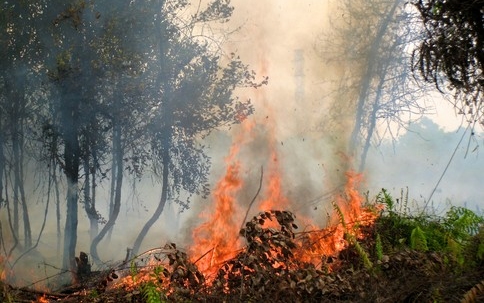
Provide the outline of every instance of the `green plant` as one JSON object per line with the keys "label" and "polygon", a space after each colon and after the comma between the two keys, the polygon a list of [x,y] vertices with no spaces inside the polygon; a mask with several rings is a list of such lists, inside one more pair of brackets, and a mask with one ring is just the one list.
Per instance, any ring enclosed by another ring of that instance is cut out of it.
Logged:
{"label": "green plant", "polygon": [[410,247],[413,249],[421,251],[428,251],[427,239],[423,230],[418,226],[417,226],[412,230],[410,238]]}
{"label": "green plant", "polygon": [[394,213],[395,209],[394,208],[394,203],[393,199],[386,189],[382,188],[382,189],[378,194],[376,197],[376,202],[382,204],[386,206],[387,210],[390,214]]}
{"label": "green plant", "polygon": [[134,283],[135,281],[136,283],[137,279],[138,271],[137,266],[134,260],[133,259],[130,263],[130,274]]}
{"label": "green plant", "polygon": [[95,289],[94,289],[90,291],[88,296],[93,299],[96,298],[100,297],[99,296],[99,294],[97,290]]}
{"label": "green plant", "polygon": [[443,224],[450,236],[451,236],[457,241],[462,243],[469,240],[472,236],[477,234],[480,228],[484,222],[484,218],[476,214],[472,211],[464,207],[460,207],[452,206],[446,214]]}
{"label": "green plant", "polygon": [[[353,245],[359,256],[360,257],[363,264],[366,269],[371,269],[373,266],[372,262],[371,262],[367,253],[364,249],[360,244],[355,236],[352,232],[348,231],[347,225],[345,220],[344,215],[341,209],[337,204],[333,202],[333,206],[340,220],[340,224],[341,224],[344,230],[344,236],[347,241],[351,244]],[[355,223],[356,227],[358,225],[356,221]]]}
{"label": "green plant", "polygon": [[382,243],[380,234],[377,231],[376,235],[375,244],[375,252],[377,260],[380,261],[383,259],[383,245]]}
{"label": "green plant", "polygon": [[141,289],[143,297],[146,303],[160,303],[167,302],[163,299],[162,298],[162,294],[159,290],[157,286],[153,281],[150,281],[142,285]]}
{"label": "green plant", "polygon": [[164,274],[164,270],[163,266],[155,266],[149,274],[149,278],[147,282],[144,283],[140,286],[143,298],[147,303],[162,303],[166,302],[166,297],[161,290],[162,276]]}

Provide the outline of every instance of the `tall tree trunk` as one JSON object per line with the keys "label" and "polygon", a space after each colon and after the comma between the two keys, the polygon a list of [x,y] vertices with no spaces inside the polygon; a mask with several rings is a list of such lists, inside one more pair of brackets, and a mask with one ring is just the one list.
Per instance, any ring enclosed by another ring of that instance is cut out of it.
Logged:
{"label": "tall tree trunk", "polygon": [[377,114],[380,107],[380,101],[385,80],[383,74],[380,78],[379,84],[376,90],[376,94],[375,99],[372,105],[372,110],[370,114],[369,124],[367,133],[361,155],[359,167],[359,172],[363,172],[365,168],[367,155],[370,147],[371,143],[372,136],[376,127]]}
{"label": "tall tree trunk", "polygon": [[[168,197],[168,181],[170,161],[169,151],[171,143],[171,139],[172,133],[171,129],[172,125],[172,117],[170,116],[172,113],[170,103],[174,101],[171,99],[172,92],[172,88],[165,77],[166,75],[171,73],[174,67],[167,64],[166,56],[169,56],[166,43],[163,37],[166,37],[166,25],[163,20],[156,16],[155,21],[158,38],[159,65],[163,69],[159,71],[157,78],[157,85],[162,88],[165,108],[162,113],[162,120],[165,126],[163,127],[161,135],[162,137],[161,145],[162,178],[162,189],[159,203],[151,218],[147,221],[138,235],[133,245],[132,252],[133,256],[137,254],[145,237],[152,226],[158,220],[162,213],[166,204]],[[159,0],[158,4],[161,11],[165,2],[164,0]]]}
{"label": "tall tree trunk", "polygon": [[23,136],[24,132],[23,125],[23,119],[22,116],[20,122],[19,120],[20,135],[18,138],[18,150],[19,154],[18,163],[18,178],[19,182],[18,182],[20,197],[22,208],[23,219],[24,231],[24,236],[25,240],[24,241],[25,249],[29,249],[32,245],[32,235],[30,223],[30,219],[29,215],[24,183],[25,179],[24,178],[24,141]]}
{"label": "tall tree trunk", "polygon": [[[112,147],[113,153],[111,169],[111,177],[110,194],[109,213],[109,217],[113,217],[112,216],[114,208],[114,204],[116,192],[115,188],[116,188],[117,163],[117,159],[115,150],[116,150],[115,146],[115,142],[113,139],[113,145]],[[114,226],[112,226],[108,231],[108,241],[112,240],[111,239],[112,234]]]}
{"label": "tall tree trunk", "polygon": [[134,243],[132,250],[132,254],[135,255],[137,254],[141,246],[142,241],[143,241],[152,225],[158,220],[163,211],[167,201],[168,193],[168,186],[169,164],[170,159],[169,156],[169,146],[164,146],[162,153],[163,170],[162,168],[162,188],[161,197],[158,205],[155,211],[150,219],[146,223],[138,235]]}
{"label": "tall tree trunk", "polygon": [[122,146],[122,133],[121,126],[115,122],[113,129],[113,140],[114,156],[116,159],[117,168],[116,166],[116,181],[114,202],[112,211],[107,222],[96,237],[92,241],[90,249],[91,256],[95,262],[99,263],[100,259],[98,254],[97,247],[100,242],[104,237],[109,230],[113,227],[116,221],[120,211],[121,201],[121,192],[123,177],[123,163],[122,159],[124,154]]}
{"label": "tall tree trunk", "polygon": [[57,168],[54,163],[55,163],[55,160],[52,160],[52,180],[54,187],[56,203],[56,230],[57,240],[56,251],[58,258],[61,254],[61,241],[62,237],[61,222],[60,199],[59,181],[57,178]]}
{"label": "tall tree trunk", "polygon": [[92,211],[94,212],[95,216],[95,220],[91,220],[90,223],[90,230],[91,242],[96,237],[98,233],[98,229],[99,215],[96,208],[96,169],[95,167],[98,160],[97,158],[97,154],[95,148],[92,151],[93,161],[93,165],[91,173],[91,203]]}
{"label": "tall tree trunk", "polygon": [[[13,196],[13,201],[12,199],[13,207],[13,232],[16,236],[18,238],[20,234],[19,223],[20,222],[19,217],[19,194],[19,190],[17,185],[16,178],[14,177],[14,180],[10,182],[12,184]],[[15,160],[13,161],[14,165],[11,164],[9,170],[9,174],[11,177],[12,170],[13,168],[14,172],[15,177]]]}
{"label": "tall tree trunk", "polygon": [[8,191],[8,175],[9,173],[5,167],[4,171],[5,181],[5,204],[7,209],[7,213],[9,225],[12,235],[14,242],[11,247],[9,253],[7,254],[7,258],[11,256],[12,251],[18,246],[18,235],[19,234],[15,233],[11,212],[10,205],[10,201]]}
{"label": "tall tree trunk", "polygon": [[83,190],[84,196],[84,208],[90,223],[90,231],[89,229],[91,243],[97,234],[97,230],[98,216],[96,208],[95,210],[94,198],[91,194],[91,178],[94,185],[95,179],[95,172],[91,169],[90,154],[91,150],[90,141],[87,134],[86,134],[83,148],[84,152],[83,167],[85,177]]}
{"label": "tall tree trunk", "polygon": [[62,111],[62,120],[64,148],[64,172],[66,176],[67,184],[67,199],[66,219],[64,235],[63,264],[63,268],[75,272],[76,267],[75,260],[75,254],[77,239],[78,213],[78,187],[79,173],[80,151],[79,140],[78,117],[79,113],[78,108],[78,104],[79,100],[74,99],[72,100],[65,100],[66,104]]}
{"label": "tall tree trunk", "polygon": [[365,72],[361,79],[359,96],[357,101],[357,105],[355,121],[349,144],[350,152],[355,155],[358,144],[358,137],[360,133],[364,117],[364,106],[367,99],[370,88],[371,82],[376,71],[376,66],[379,59],[377,52],[383,40],[385,34],[389,27],[389,25],[393,18],[396,10],[399,7],[401,0],[395,0],[392,6],[379,26],[375,38],[374,38],[368,51],[368,60]]}

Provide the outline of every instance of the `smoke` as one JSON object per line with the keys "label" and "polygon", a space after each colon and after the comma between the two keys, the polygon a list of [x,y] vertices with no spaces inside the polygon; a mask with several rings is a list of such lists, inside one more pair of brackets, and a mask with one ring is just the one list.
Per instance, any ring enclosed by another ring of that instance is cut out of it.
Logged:
{"label": "smoke", "polygon": [[[232,2],[236,9],[230,24],[241,28],[230,37],[228,51],[236,51],[260,76],[269,76],[269,84],[254,91],[241,91],[241,95],[251,99],[255,106],[255,115],[249,118],[257,125],[253,131],[253,141],[245,147],[241,157],[247,170],[246,181],[254,193],[258,183],[260,167],[268,169],[272,150],[277,155],[278,169],[283,179],[283,186],[285,193],[292,202],[291,208],[300,212],[309,209],[316,209],[320,206],[327,207],[330,201],[327,195],[344,184],[345,172],[352,168],[348,145],[354,124],[355,108],[355,93],[350,90],[340,90],[345,73],[351,68],[343,54],[336,54],[340,58],[331,61],[324,55],[331,46],[326,39],[331,36],[334,44],[343,44],[332,31],[343,24],[336,1],[264,1],[254,5],[245,1],[236,0]],[[324,217],[319,212],[313,217]]]}
{"label": "smoke", "polygon": [[[238,197],[240,205],[247,207],[258,190],[262,167],[264,179],[258,201],[262,200],[267,192],[268,179],[271,174],[278,174],[282,177],[281,189],[290,204],[281,206],[315,222],[323,225],[331,208],[330,202],[345,183],[345,173],[353,167],[354,160],[350,144],[351,134],[355,126],[356,109],[359,90],[359,80],[363,76],[366,61],[355,62],[353,55],[365,55],[351,48],[355,39],[371,39],[367,37],[340,36],[339,28],[350,34],[355,27],[364,26],[370,27],[378,21],[375,15],[364,20],[366,24],[347,23],[348,18],[341,9],[342,1],[327,1],[309,0],[291,1],[271,0],[257,1],[232,0],[234,11],[233,18],[225,25],[229,30],[238,29],[229,36],[224,48],[225,53],[235,52],[256,72],[258,77],[269,76],[269,84],[256,89],[239,89],[236,93],[241,99],[250,98],[255,106],[255,114],[248,119],[254,126],[248,130],[241,126],[235,126],[228,130],[214,132],[201,143],[208,147],[212,159],[211,186],[215,185],[225,172],[226,164],[224,160],[233,144],[241,144],[238,157],[241,162],[240,176],[244,183]],[[119,260],[124,258],[126,249],[130,246],[159,201],[161,186],[153,177],[147,174],[138,180],[128,180],[124,183],[122,211],[115,227],[111,241],[102,243],[99,248],[102,259]],[[180,246],[188,245],[192,228],[200,223],[197,217],[199,213],[210,208],[211,197],[192,202],[190,211],[179,213],[176,204],[168,203],[159,221],[153,227],[143,244],[141,251],[173,241]],[[46,227],[38,247],[48,264],[55,264],[61,253],[52,249],[56,234],[54,223]],[[89,251],[89,223],[84,210],[80,209],[78,241],[77,251]],[[98,189],[99,212],[107,218],[108,185]],[[54,207],[52,204],[46,222],[56,222]],[[7,230],[8,219],[3,211],[0,215],[3,231]],[[373,182],[386,185],[389,178],[369,177]],[[32,208],[32,213],[42,213],[44,205],[40,203]],[[381,164],[373,157],[370,164],[383,171]],[[131,24],[131,31],[143,28],[143,24]],[[367,1],[352,1],[352,5],[364,6]],[[4,232],[3,241],[12,243],[8,233]],[[98,7],[103,15],[109,12],[108,8]],[[143,49],[140,44],[133,43],[130,47]],[[398,160],[392,161],[382,165],[387,168]],[[34,231],[40,224],[37,219],[33,224]],[[250,214],[259,211],[255,205]],[[25,262],[25,268],[35,263]],[[36,184],[29,185],[33,189]]]}

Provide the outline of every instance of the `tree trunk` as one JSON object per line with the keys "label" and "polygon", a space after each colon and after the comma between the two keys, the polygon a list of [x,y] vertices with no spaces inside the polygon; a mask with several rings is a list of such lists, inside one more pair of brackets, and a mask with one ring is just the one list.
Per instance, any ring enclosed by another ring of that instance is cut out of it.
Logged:
{"label": "tree trunk", "polygon": [[[91,241],[97,236],[98,232],[99,215],[96,208],[96,172],[95,168],[92,169],[91,186],[91,203],[92,211],[94,212],[95,216],[95,220],[91,220],[90,223],[90,235]],[[96,152],[94,148],[92,152],[93,156],[93,165],[95,166],[97,162]]]}
{"label": "tree trunk", "polygon": [[[98,215],[95,207],[94,200],[91,190],[95,183],[95,173],[91,168],[90,155],[91,149],[90,145],[90,141],[88,138],[88,134],[85,134],[85,138],[83,150],[84,150],[83,169],[85,174],[83,191],[84,195],[84,208],[90,223],[90,228],[89,232],[90,236],[91,243],[97,234]],[[90,182],[92,178],[92,183]]]}
{"label": "tree trunk", "polygon": [[60,256],[61,254],[61,241],[62,237],[61,222],[61,218],[60,203],[61,199],[60,198],[60,194],[58,182],[56,174],[56,170],[54,167],[53,174],[53,179],[56,197],[56,220],[57,240],[57,255]]}
{"label": "tree trunk", "polygon": [[383,40],[385,34],[394,15],[396,10],[399,6],[401,0],[395,0],[392,6],[379,26],[375,37],[368,52],[369,59],[368,59],[366,71],[361,80],[360,89],[357,105],[355,123],[350,140],[350,153],[355,154],[358,143],[358,138],[361,128],[364,116],[364,106],[367,99],[372,79],[376,68],[376,64],[379,59],[377,55],[377,52]]}
{"label": "tree trunk", "polygon": [[376,127],[376,121],[377,117],[376,116],[380,107],[380,100],[384,83],[385,83],[383,74],[380,79],[376,94],[375,99],[372,105],[372,110],[370,116],[368,130],[363,148],[361,155],[359,167],[359,172],[363,172],[365,168],[367,155],[370,147],[371,143],[372,136]]}
{"label": "tree trunk", "polygon": [[[169,55],[166,46],[166,41],[162,38],[167,36],[166,35],[167,30],[162,19],[158,17],[155,17],[155,21],[158,37],[158,41],[159,63],[161,68],[166,70],[160,70],[157,77],[157,86],[162,88],[165,107],[162,113],[162,120],[165,125],[162,130],[161,150],[162,172],[162,189],[159,203],[151,218],[147,221],[138,235],[133,245],[132,254],[136,255],[140,249],[141,245],[149,230],[159,218],[163,211],[167,201],[168,195],[168,181],[170,161],[169,151],[171,144],[172,136],[171,129],[172,125],[171,108],[170,103],[174,102],[171,97],[172,92],[172,88],[165,77],[173,67],[168,64],[166,59]],[[163,10],[164,0],[159,0],[158,3],[160,11]]]}
{"label": "tree trunk", "polygon": [[123,164],[122,157],[123,159],[122,138],[122,134],[121,127],[118,123],[114,123],[113,132],[113,153],[116,160],[117,167],[116,168],[116,181],[115,194],[113,208],[112,212],[107,222],[98,234],[93,240],[91,244],[90,251],[91,256],[95,262],[99,263],[100,259],[98,254],[97,247],[100,242],[104,237],[109,230],[113,227],[116,221],[120,211],[121,201],[121,193],[123,177]]}
{"label": "tree trunk", "polygon": [[166,204],[167,199],[168,195],[168,186],[169,164],[169,146],[165,146],[163,149],[162,161],[163,163],[162,178],[162,188],[161,197],[157,208],[150,219],[146,223],[138,235],[134,243],[132,250],[132,254],[135,255],[137,254],[140,248],[142,242],[147,234],[149,230],[152,226],[159,218],[163,211]]}
{"label": "tree trunk", "polygon": [[[112,217],[113,212],[114,208],[114,204],[116,192],[116,185],[117,165],[117,161],[115,153],[115,143],[113,139],[113,144],[112,149],[113,147],[113,153],[111,169],[111,177],[110,194],[109,213],[109,217]],[[113,227],[109,228],[108,233],[108,241],[112,240],[111,239],[112,234],[114,225]]]}
{"label": "tree trunk", "polygon": [[23,118],[21,117],[19,121],[20,133],[21,134],[18,139],[18,153],[17,172],[18,184],[22,209],[23,220],[24,230],[24,241],[25,249],[29,249],[32,245],[32,236],[28,208],[25,191],[24,182],[24,144],[23,135],[24,131],[23,126]]}
{"label": "tree trunk", "polygon": [[78,104],[79,100],[65,100],[66,104],[62,109],[62,119],[64,150],[64,162],[65,166],[64,171],[67,182],[67,199],[66,219],[64,235],[63,264],[63,268],[75,272],[76,267],[75,258],[75,254],[77,239],[78,213],[78,187],[79,173],[80,151],[79,141],[78,118],[79,113],[78,108]]}

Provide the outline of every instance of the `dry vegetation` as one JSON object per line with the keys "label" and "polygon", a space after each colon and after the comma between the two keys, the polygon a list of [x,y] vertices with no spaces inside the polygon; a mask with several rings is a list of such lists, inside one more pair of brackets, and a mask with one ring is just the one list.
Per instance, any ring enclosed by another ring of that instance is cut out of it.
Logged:
{"label": "dry vegetation", "polygon": [[[484,297],[484,233],[482,228],[483,218],[464,208],[452,207],[444,217],[432,217],[425,215],[412,216],[404,211],[397,210],[393,199],[384,190],[377,198],[377,204],[386,206],[384,211],[380,209],[375,221],[357,222],[351,226],[341,217],[339,226],[345,229],[341,241],[345,242],[344,249],[333,255],[320,255],[317,264],[303,261],[302,254],[309,251],[321,241],[335,235],[337,226],[311,232],[296,232],[295,216],[287,211],[267,211],[259,214],[246,223],[240,233],[246,240],[246,246],[234,257],[218,265],[216,274],[206,277],[197,267],[197,260],[191,261],[188,255],[172,244],[152,250],[108,270],[87,276],[81,283],[49,293],[36,292],[28,289],[17,289],[1,283],[0,301],[5,302],[139,302],[482,302]],[[337,206],[336,211],[342,214]]]}

